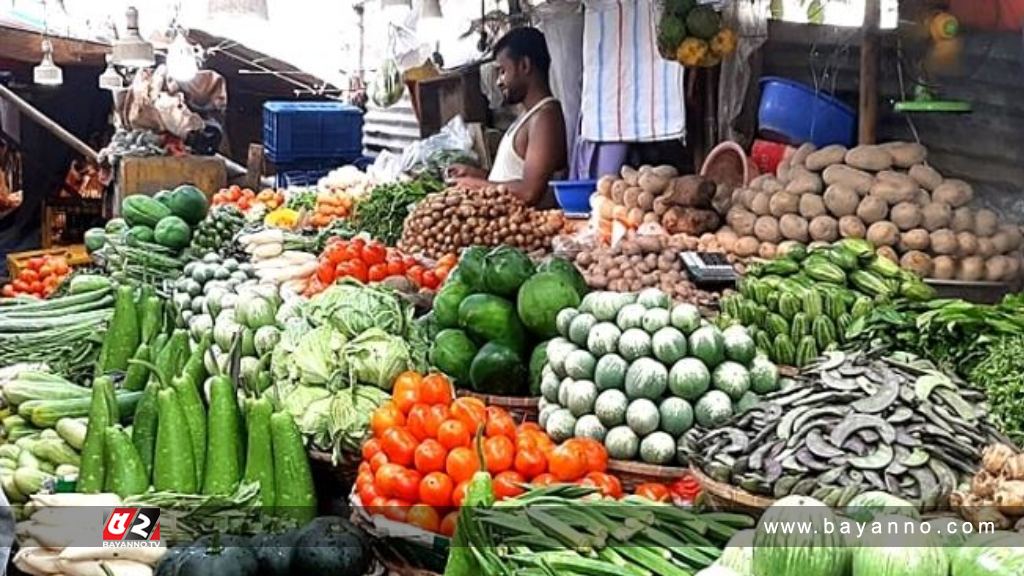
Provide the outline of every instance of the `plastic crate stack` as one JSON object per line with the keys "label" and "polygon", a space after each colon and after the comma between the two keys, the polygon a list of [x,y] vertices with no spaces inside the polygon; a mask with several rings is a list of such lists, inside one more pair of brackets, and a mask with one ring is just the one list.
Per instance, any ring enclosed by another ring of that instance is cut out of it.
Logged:
{"label": "plastic crate stack", "polygon": [[302,186],[311,186],[333,169],[353,162],[361,155],[363,117],[360,108],[336,102],[286,102],[272,101],[264,104],[263,115],[263,138],[266,155],[277,167],[277,187]]}

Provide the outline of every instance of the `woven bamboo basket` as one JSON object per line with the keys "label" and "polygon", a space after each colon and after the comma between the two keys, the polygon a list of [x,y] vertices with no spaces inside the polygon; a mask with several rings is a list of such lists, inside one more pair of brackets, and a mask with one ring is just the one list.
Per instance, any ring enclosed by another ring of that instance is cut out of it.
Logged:
{"label": "woven bamboo basket", "polygon": [[336,497],[340,495],[342,498],[349,493],[354,485],[358,473],[359,457],[353,457],[341,462],[335,462],[331,453],[311,449],[308,453],[315,482],[319,488],[331,488],[327,492]]}
{"label": "woven bamboo basket", "polygon": [[689,469],[692,474],[701,484],[704,503],[715,509],[733,512],[740,512],[749,514],[755,517],[760,517],[776,500],[763,496],[752,494],[740,488],[714,480],[706,475],[697,466],[693,466]]}
{"label": "woven bamboo basket", "polygon": [[430,576],[444,572],[452,540],[444,536],[425,531],[417,527],[393,521],[380,516],[372,516],[359,500],[358,494],[350,494],[349,501],[351,508],[351,521],[370,535],[374,554],[385,567],[388,574],[394,574],[398,576]]}
{"label": "woven bamboo basket", "polygon": [[656,465],[632,461],[608,460],[607,472],[617,477],[620,481],[625,492],[633,492],[637,485],[650,482],[670,485],[689,473],[689,469],[685,467],[665,466]]}
{"label": "woven bamboo basket", "polygon": [[479,399],[489,406],[494,406],[504,408],[518,422],[536,422],[538,418],[539,412],[538,405],[539,397],[519,397],[492,395],[483,394],[463,389],[457,389],[457,396],[462,397],[471,397]]}

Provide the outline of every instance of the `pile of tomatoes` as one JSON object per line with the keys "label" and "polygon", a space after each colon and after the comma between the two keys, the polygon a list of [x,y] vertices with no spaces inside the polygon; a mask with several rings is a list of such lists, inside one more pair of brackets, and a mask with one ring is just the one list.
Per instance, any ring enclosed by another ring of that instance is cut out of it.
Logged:
{"label": "pile of tomatoes", "polygon": [[218,206],[230,204],[235,206],[244,214],[257,205],[263,205],[267,211],[272,211],[284,205],[286,197],[282,191],[271,189],[265,189],[257,193],[248,188],[241,188],[235,184],[216,193],[212,197],[211,206]]}
{"label": "pile of tomatoes", "polygon": [[338,280],[352,278],[364,283],[380,282],[393,277],[405,277],[418,289],[436,290],[444,281],[457,263],[457,257],[452,254],[439,260],[435,266],[430,267],[394,248],[388,247],[378,241],[367,241],[361,238],[346,240],[331,238],[319,258],[319,263],[315,277],[309,284],[307,295],[317,294]]}
{"label": "pile of tomatoes", "polygon": [[59,285],[72,271],[64,257],[47,255],[29,259],[24,267],[18,274],[11,283],[4,285],[1,292],[3,297],[12,297],[20,295],[33,296],[43,298],[47,297],[55,291]]}
{"label": "pile of tomatoes", "polygon": [[619,497],[623,493],[618,479],[605,473],[608,457],[603,445],[594,440],[577,438],[556,445],[536,423],[517,424],[510,414],[502,408],[490,406],[475,398],[465,397],[453,399],[453,386],[443,374],[422,375],[408,372],[399,376],[394,383],[392,399],[374,411],[370,422],[373,435],[364,445],[356,485],[356,494],[370,512],[449,536],[454,532],[458,508],[464,499],[469,480],[481,468],[479,445],[485,469],[492,475],[495,497],[500,500],[522,494],[524,484],[547,485],[558,483],[578,483],[595,487],[607,496]]}

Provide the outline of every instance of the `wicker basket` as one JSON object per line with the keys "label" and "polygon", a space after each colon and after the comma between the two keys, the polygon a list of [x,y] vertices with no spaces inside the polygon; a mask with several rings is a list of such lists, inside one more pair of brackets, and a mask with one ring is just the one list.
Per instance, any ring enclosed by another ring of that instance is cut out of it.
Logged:
{"label": "wicker basket", "polygon": [[308,454],[318,494],[328,497],[337,498],[344,498],[351,490],[358,474],[359,458],[352,458],[346,461],[336,463],[330,453],[314,450],[310,450]]}
{"label": "wicker basket", "polygon": [[389,574],[404,576],[428,576],[444,571],[452,541],[444,536],[425,531],[417,527],[393,521],[380,516],[371,516],[356,494],[350,494],[349,501],[351,508],[351,521],[370,535],[374,554],[386,568]]}
{"label": "wicker basket", "polygon": [[617,477],[620,481],[625,492],[633,492],[638,485],[650,482],[670,485],[689,473],[687,467],[681,467],[656,465],[633,461],[609,460],[607,472]]}
{"label": "wicker basket", "polygon": [[758,517],[775,502],[772,498],[752,494],[740,488],[714,480],[706,475],[697,466],[692,466],[690,470],[693,476],[700,482],[705,503],[715,509],[745,513]]}
{"label": "wicker basket", "polygon": [[476,398],[484,402],[486,405],[504,408],[518,422],[535,422],[538,420],[539,410],[538,405],[539,397],[519,397],[492,395],[482,394],[467,390],[461,389],[457,389],[457,396],[462,397],[469,397]]}

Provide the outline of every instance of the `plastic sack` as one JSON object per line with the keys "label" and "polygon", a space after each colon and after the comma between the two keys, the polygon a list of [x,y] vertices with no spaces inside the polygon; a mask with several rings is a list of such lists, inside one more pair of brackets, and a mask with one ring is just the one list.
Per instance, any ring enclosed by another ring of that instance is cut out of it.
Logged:
{"label": "plastic sack", "polygon": [[456,163],[476,164],[478,159],[473,149],[473,139],[462,117],[457,115],[450,120],[437,134],[416,142],[406,148],[402,158],[402,171],[410,173],[430,173],[442,180],[449,165]]}

